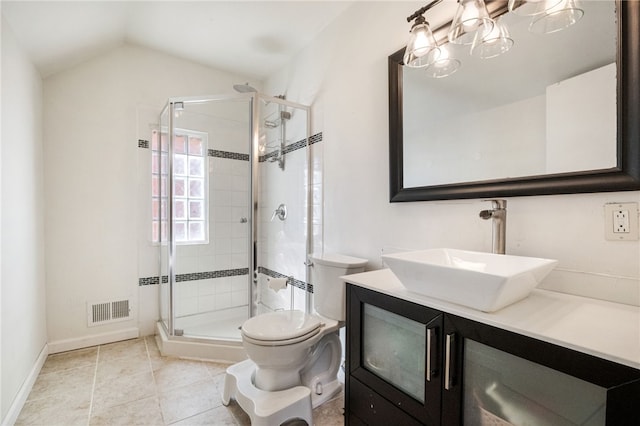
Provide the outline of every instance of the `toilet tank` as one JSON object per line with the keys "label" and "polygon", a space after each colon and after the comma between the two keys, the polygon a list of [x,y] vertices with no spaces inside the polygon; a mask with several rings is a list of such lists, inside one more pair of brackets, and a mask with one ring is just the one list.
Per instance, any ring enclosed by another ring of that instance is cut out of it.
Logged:
{"label": "toilet tank", "polygon": [[310,257],[313,263],[311,275],[311,284],[313,285],[314,303],[315,310],[322,316],[339,321],[345,321],[345,308],[346,300],[345,282],[339,278],[340,276],[363,272],[367,260],[339,254],[323,253],[325,254],[312,254]]}

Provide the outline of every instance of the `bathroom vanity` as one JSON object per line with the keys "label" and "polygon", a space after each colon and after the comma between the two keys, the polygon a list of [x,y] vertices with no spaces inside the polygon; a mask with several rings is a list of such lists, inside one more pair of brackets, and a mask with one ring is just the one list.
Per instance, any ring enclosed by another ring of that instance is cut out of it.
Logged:
{"label": "bathroom vanity", "polygon": [[347,276],[347,358],[345,412],[346,423],[350,425],[379,424],[418,425],[507,425],[514,424],[559,425],[640,425],[640,308],[537,289],[528,298],[493,313],[486,313],[424,296],[405,289],[389,269]]}

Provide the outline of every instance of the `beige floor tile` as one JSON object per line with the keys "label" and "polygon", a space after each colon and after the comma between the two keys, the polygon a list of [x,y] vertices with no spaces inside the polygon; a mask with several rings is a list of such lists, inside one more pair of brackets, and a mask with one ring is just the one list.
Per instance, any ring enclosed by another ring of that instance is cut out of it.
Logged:
{"label": "beige floor tile", "polygon": [[163,360],[162,364],[154,373],[156,384],[160,393],[166,393],[169,389],[177,388],[198,382],[210,377],[208,372],[203,362],[184,360],[174,358],[167,360]]}
{"label": "beige floor tile", "polygon": [[67,394],[57,395],[41,399],[27,401],[24,406],[15,424],[17,426],[50,426],[59,425],[70,426],[79,425],[86,426],[89,416],[91,395],[90,391],[84,393],[84,397],[74,397]]}
{"label": "beige floor tile", "polygon": [[144,339],[146,343],[147,347],[147,350],[150,356],[161,356],[159,348],[158,348],[155,336],[145,336]]}
{"label": "beige floor tile", "polygon": [[34,400],[61,395],[71,396],[78,395],[83,396],[90,395],[93,384],[95,372],[95,367],[91,366],[62,370],[39,375],[27,400]]}
{"label": "beige floor tile", "polygon": [[94,410],[91,416],[90,423],[91,426],[98,426],[102,425],[107,426],[129,426],[138,425],[161,426],[165,424],[162,417],[160,407],[157,399],[155,396],[111,407],[107,407]]}
{"label": "beige floor tile", "polygon": [[99,355],[99,361],[106,361],[124,357],[147,356],[147,351],[144,339],[139,338],[103,345],[100,346]]}
{"label": "beige floor tile", "polygon": [[215,376],[222,374],[225,374],[226,370],[229,366],[234,365],[231,363],[209,362],[204,362],[204,364],[212,377]]}
{"label": "beige floor tile", "polygon": [[238,423],[235,418],[226,407],[218,407],[200,414],[193,416],[172,424],[172,426],[209,426],[213,425],[220,426],[225,426],[250,425],[250,423]]}
{"label": "beige floor tile", "polygon": [[40,373],[48,373],[75,368],[91,366],[95,366],[97,359],[98,347],[93,347],[91,348],[83,349],[49,355]]}
{"label": "beige floor tile", "polygon": [[113,378],[106,378],[99,382],[96,381],[93,400],[93,406],[96,410],[114,406],[135,401],[156,395],[156,391],[152,373],[148,372],[139,374],[124,376],[120,376]]}
{"label": "beige floor tile", "polygon": [[[91,425],[140,425],[159,426],[171,423],[177,425],[231,425],[250,426],[250,419],[234,400],[227,408],[220,404],[226,368],[231,364],[195,361],[161,356],[154,338],[150,336],[66,353],[51,355],[47,360],[17,421],[17,426],[62,426],[87,425],[91,408]],[[314,420],[317,426],[335,426],[344,424],[343,411],[343,394],[339,397],[314,410]]]}
{"label": "beige floor tile", "polygon": [[314,422],[315,426],[340,426],[344,425],[344,395],[340,394],[338,397],[333,399],[314,409],[313,414]]}
{"label": "beige floor tile", "polygon": [[202,413],[211,409],[222,405],[221,398],[216,385],[211,378],[207,378],[206,380],[178,388],[171,389],[166,393],[160,395],[160,404],[164,418],[167,423],[171,423]]}
{"label": "beige floor tile", "polygon": [[233,416],[237,423],[241,426],[251,426],[250,418],[242,409],[237,403],[237,402],[232,400],[226,408]]}
{"label": "beige floor tile", "polygon": [[104,381],[120,376],[127,376],[152,372],[149,357],[145,356],[141,356],[136,353],[132,356],[106,360],[101,359],[97,366],[96,379],[97,383],[101,383]]}

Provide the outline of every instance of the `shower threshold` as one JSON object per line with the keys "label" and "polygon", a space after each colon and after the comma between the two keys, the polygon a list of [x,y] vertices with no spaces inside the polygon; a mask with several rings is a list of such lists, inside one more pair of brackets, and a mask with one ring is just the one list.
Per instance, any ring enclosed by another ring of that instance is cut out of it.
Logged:
{"label": "shower threshold", "polygon": [[156,324],[156,340],[162,356],[169,356],[227,362],[238,362],[247,359],[246,353],[240,339],[226,340],[197,337],[187,335],[183,336],[169,336],[161,321]]}

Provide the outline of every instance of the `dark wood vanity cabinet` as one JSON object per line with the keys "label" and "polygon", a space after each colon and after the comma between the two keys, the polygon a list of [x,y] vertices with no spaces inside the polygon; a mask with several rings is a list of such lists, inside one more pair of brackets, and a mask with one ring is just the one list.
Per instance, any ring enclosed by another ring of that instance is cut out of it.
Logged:
{"label": "dark wood vanity cabinet", "polygon": [[443,312],[354,285],[347,284],[347,355],[345,417],[348,425],[529,425],[640,425],[640,370]]}

